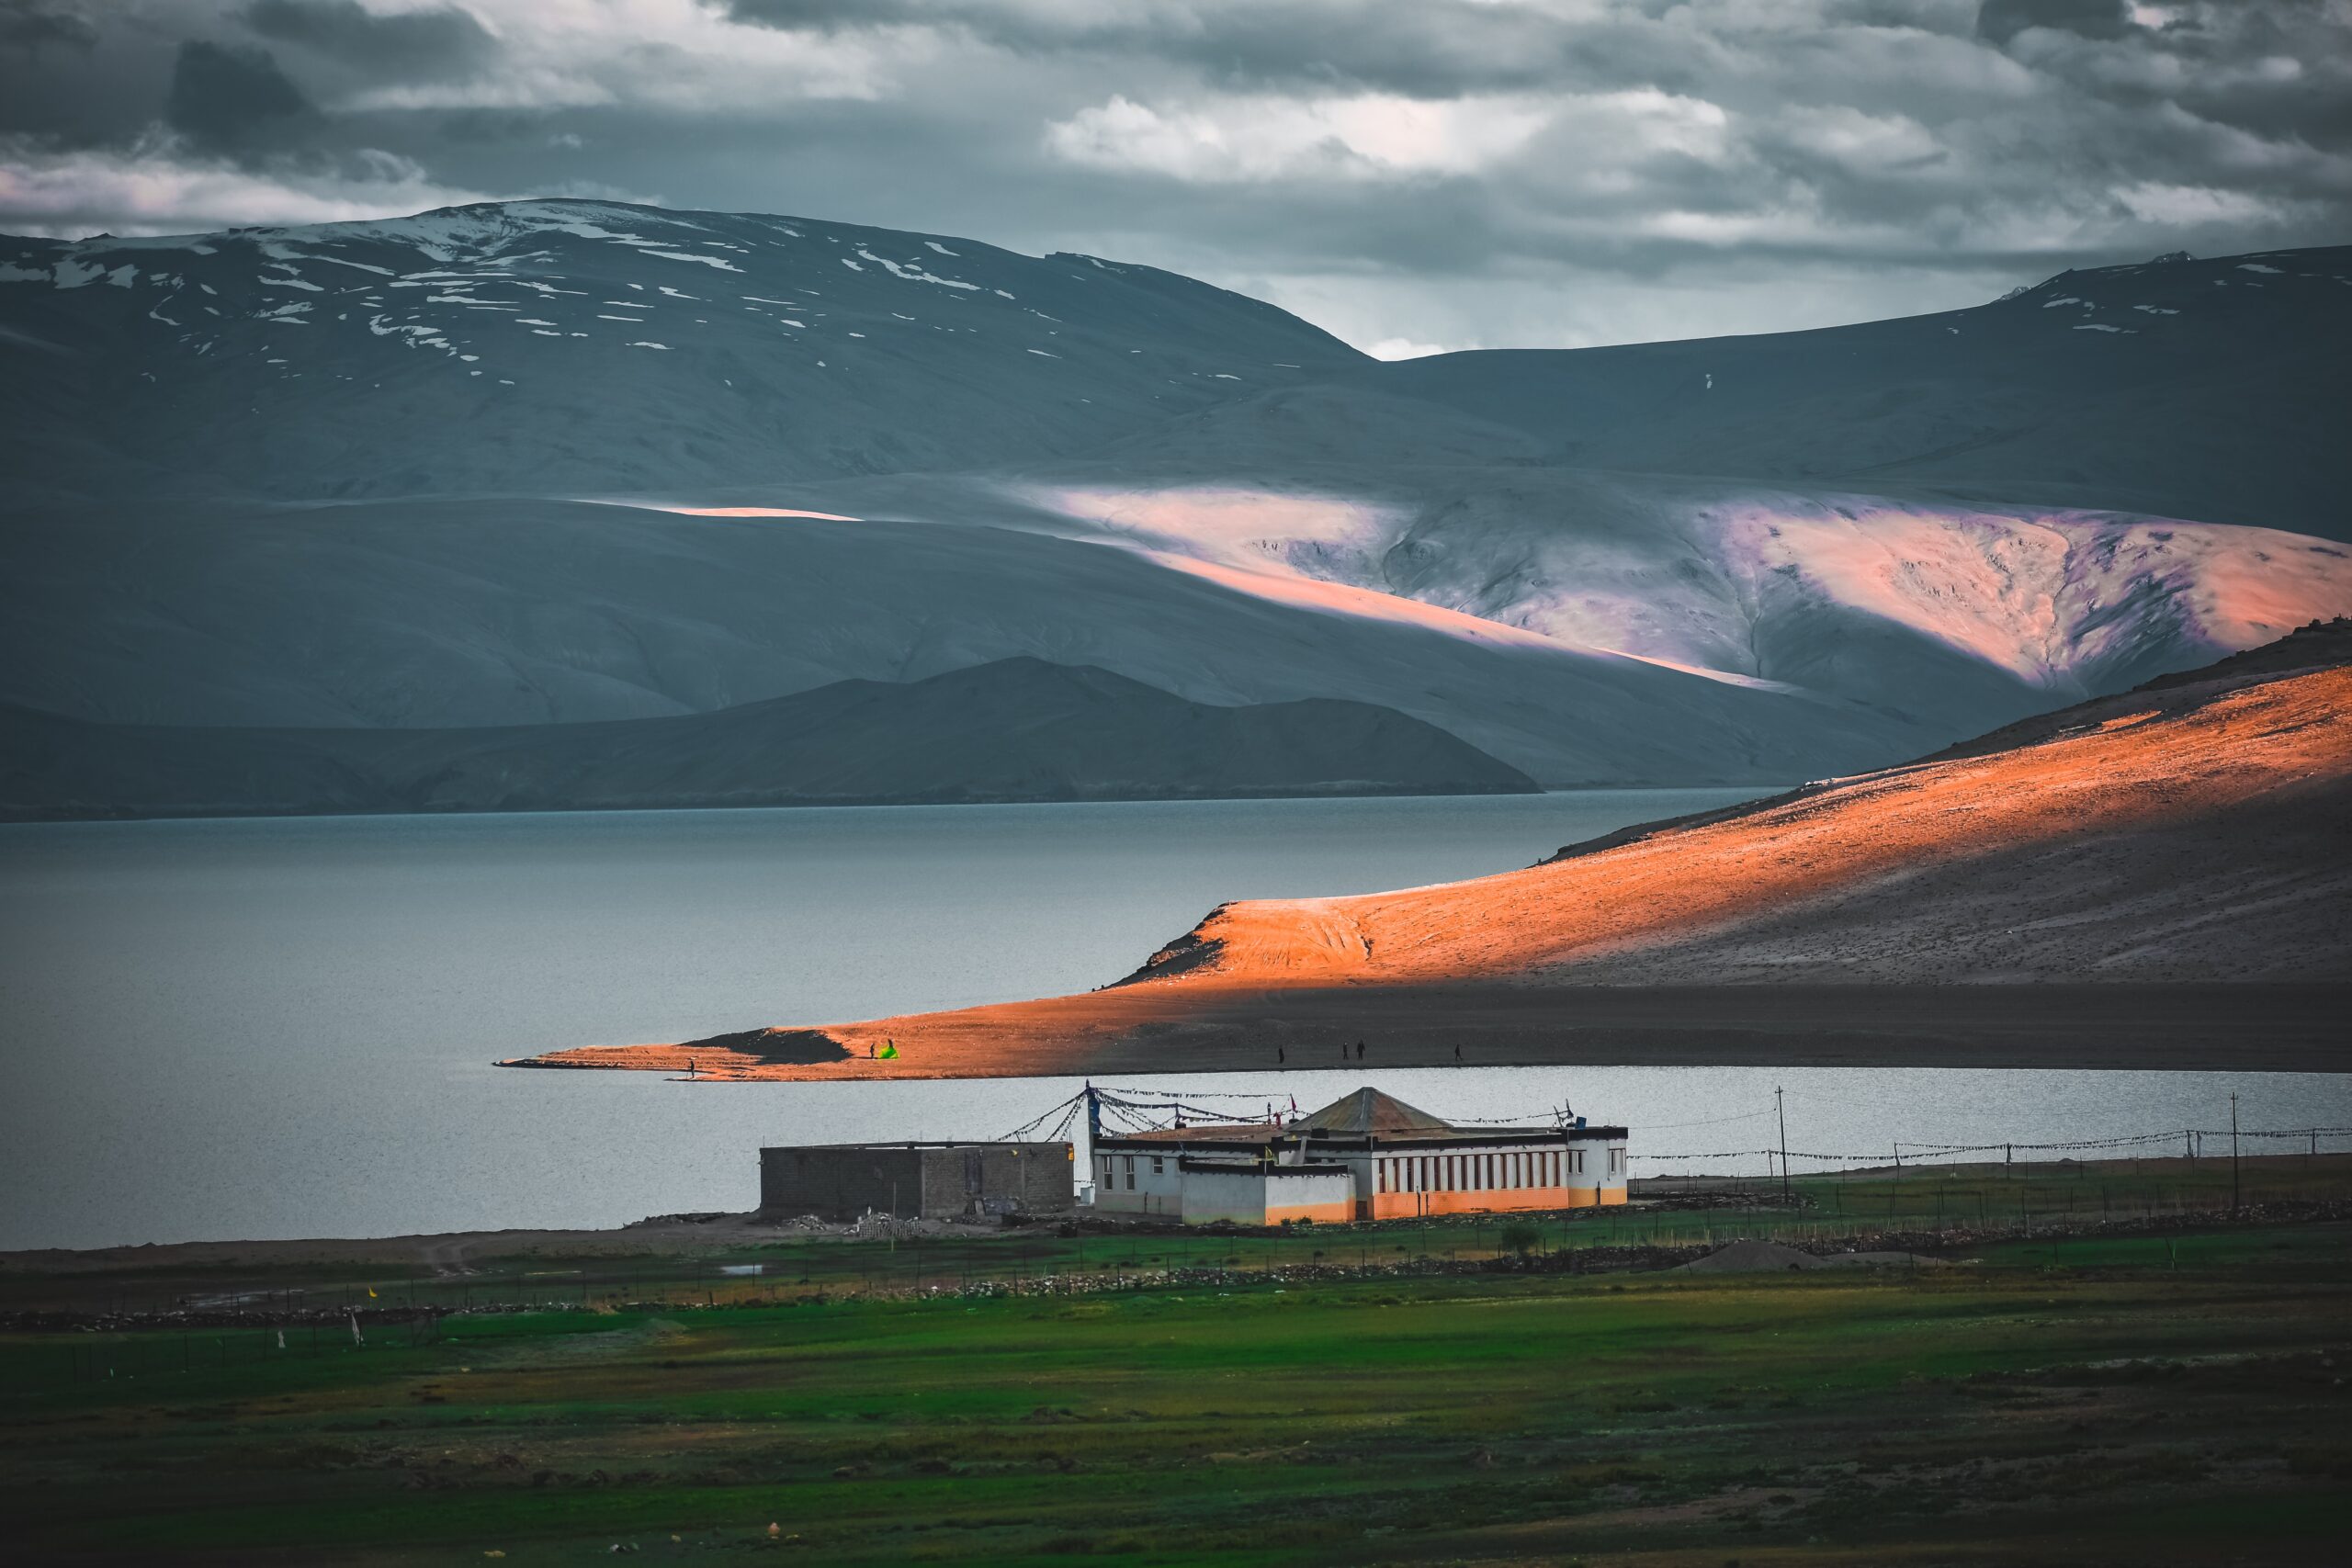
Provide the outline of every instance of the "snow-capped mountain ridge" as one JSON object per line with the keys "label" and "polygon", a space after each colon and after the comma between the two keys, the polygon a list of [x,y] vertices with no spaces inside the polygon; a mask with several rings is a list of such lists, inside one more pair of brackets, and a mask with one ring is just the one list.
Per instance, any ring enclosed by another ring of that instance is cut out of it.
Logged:
{"label": "snow-capped mountain ridge", "polygon": [[79,718],[153,724],[478,726],[707,713],[847,679],[910,680],[1010,657],[1094,664],[1204,704],[1351,697],[1424,718],[1549,784],[1775,781],[1868,768],[2352,609],[2352,556],[2308,532],[2346,533],[2340,417],[2352,360],[2352,252],[2302,252],[2068,273],[1993,306],[1818,332],[1579,351],[1492,351],[1383,365],[1266,304],[1131,262],[803,219],[560,200],[459,207],[398,220],[132,241],[0,241],[0,456],[10,476],[0,700]]}
{"label": "snow-capped mountain ridge", "polygon": [[[1271,308],[1147,267],[1022,256],[976,243],[777,217],[672,212],[612,203],[551,201],[451,208],[411,218],[128,242],[0,241],[0,321],[85,360],[84,395],[29,421],[97,431],[133,459],[130,466],[44,460],[54,441],[28,441],[23,469],[64,488],[211,484],[291,498],[478,491],[586,491],[969,465],[1082,449],[1166,416],[1362,359],[1340,343]],[[219,425],[220,412],[238,408],[273,435],[266,454]],[[695,408],[694,431],[675,418],[682,404]]]}

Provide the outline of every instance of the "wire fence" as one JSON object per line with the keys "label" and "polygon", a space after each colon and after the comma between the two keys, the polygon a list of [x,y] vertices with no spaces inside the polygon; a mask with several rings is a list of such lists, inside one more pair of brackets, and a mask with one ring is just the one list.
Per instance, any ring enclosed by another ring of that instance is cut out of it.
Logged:
{"label": "wire fence", "polygon": [[[1759,1161],[1775,1176],[1808,1167],[1815,1174],[1846,1168],[2028,1161],[2090,1158],[2214,1157],[2216,1152],[2323,1154],[2352,1151],[2352,1126],[2312,1126],[2285,1128],[2182,1128],[2058,1140],[1962,1143],[1897,1139],[1873,1149],[1832,1151],[1788,1148],[1783,1142],[1766,1146],[1700,1151],[1651,1152],[1629,1138],[1628,1164],[1659,1166]],[[1295,1099],[1240,1091],[1160,1090],[1088,1086],[1006,1136],[1020,1142],[1053,1123],[1052,1140],[1068,1137],[1091,1098],[1104,1130],[1125,1134],[1175,1130],[1188,1125],[1244,1125],[1280,1129],[1296,1118]],[[1628,1127],[1629,1134],[1644,1134],[1762,1120],[1778,1114],[1778,1105],[1720,1116]],[[1478,1122],[1476,1126],[1516,1129],[1568,1126],[1575,1118],[1566,1105],[1539,1115]],[[1219,1100],[1259,1109],[1256,1118],[1209,1103]],[[2220,1151],[2207,1148],[2208,1139],[2222,1144]]]}
{"label": "wire fence", "polygon": [[[2309,1126],[2267,1129],[2173,1129],[2149,1133],[2040,1142],[1933,1143],[1894,1139],[1883,1148],[1862,1151],[1824,1151],[1772,1146],[1697,1152],[1661,1153],[1630,1149],[1630,1161],[1662,1165],[1761,1160],[1777,1168],[1783,1162],[1793,1170],[1803,1161],[1815,1173],[1841,1168],[1967,1164],[2113,1158],[2224,1158],[2233,1148],[2241,1154],[2352,1153],[2352,1126]],[[2206,1140],[2213,1140],[2221,1146],[2210,1149]]]}

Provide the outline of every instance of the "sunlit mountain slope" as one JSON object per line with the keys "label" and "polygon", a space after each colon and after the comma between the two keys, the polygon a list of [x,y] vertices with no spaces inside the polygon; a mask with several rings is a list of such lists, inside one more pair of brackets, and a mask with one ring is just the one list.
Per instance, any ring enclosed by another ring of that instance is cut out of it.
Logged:
{"label": "sunlit mountain slope", "polygon": [[[2352,622],[2309,629],[2272,655],[2085,704],[1939,757],[1574,847],[1521,872],[1377,895],[1228,903],[1119,985],[1088,995],[666,1046],[557,1053],[540,1065],[672,1069],[692,1050],[706,1071],[753,1077],[1049,1072],[1178,1066],[1267,1066],[1270,1045],[1308,1066],[1336,1045],[1363,1039],[1379,1063],[1737,1060],[1762,1039],[1773,1059],[2023,1063],[2097,1057],[2110,1065],[2257,1059],[2342,1067],[2341,1006],[2352,981]],[[896,1040],[904,1064],[865,1064],[865,1042]]]}
{"label": "sunlit mountain slope", "polygon": [[1272,307],[1145,266],[802,219],[542,200],[457,209],[401,220],[159,239],[0,242],[0,700],[75,719],[141,724],[422,726],[594,722],[718,711],[850,679],[904,680],[1014,657],[1095,665],[1199,703],[1365,700],[1434,724],[1549,784],[1783,781],[1868,768],[2352,610],[2346,444],[2335,438],[2352,355],[2352,252],[2312,251],[2077,273],[1978,310],[1821,332],[1569,352],[1477,353],[1384,366]]}

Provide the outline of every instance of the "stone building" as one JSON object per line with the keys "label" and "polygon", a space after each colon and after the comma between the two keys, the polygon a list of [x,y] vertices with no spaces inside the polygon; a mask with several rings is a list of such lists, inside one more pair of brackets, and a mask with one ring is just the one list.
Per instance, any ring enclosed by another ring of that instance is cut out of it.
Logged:
{"label": "stone building", "polygon": [[1074,1206],[1073,1148],[1069,1142],[909,1142],[887,1144],[767,1147],[761,1150],[761,1212],[779,1215],[814,1214],[829,1220],[850,1221],[872,1212],[899,1218],[963,1219],[1013,1213],[1060,1213]]}

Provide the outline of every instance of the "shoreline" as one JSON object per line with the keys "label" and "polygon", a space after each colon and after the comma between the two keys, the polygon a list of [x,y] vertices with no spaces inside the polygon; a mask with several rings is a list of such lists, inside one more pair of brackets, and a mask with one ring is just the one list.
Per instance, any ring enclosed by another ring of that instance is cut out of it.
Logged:
{"label": "shoreline", "polygon": [[[822,1246],[865,1242],[1020,1244],[1074,1227],[1092,1237],[1249,1235],[1290,1236],[1288,1226],[1189,1228],[1159,1216],[1100,1213],[1075,1207],[1019,1224],[911,1218],[811,1223],[807,1216],[768,1215],[758,1210],[653,1216],[608,1227],[523,1227],[379,1236],[213,1240],[0,1250],[0,1283],[28,1284],[123,1274],[201,1276],[303,1269],[424,1269],[420,1280],[450,1283],[521,1262],[586,1263],[713,1257],[789,1245]],[[1866,1187],[1891,1178],[1965,1183],[1993,1179],[2076,1179],[2105,1172],[2120,1181],[2150,1167],[2179,1176],[2228,1166],[2228,1156],[2151,1153],[2081,1160],[2029,1160],[2015,1166],[1993,1159],[1922,1164],[1898,1172],[1891,1165],[1798,1171],[1792,1179],[1812,1189],[1829,1184]],[[1777,1176],[1698,1171],[1631,1178],[1628,1206],[1535,1212],[1537,1221],[1575,1224],[1641,1215],[1702,1213],[1738,1198],[1740,1209],[1792,1220],[1824,1220],[1826,1212],[1779,1202]],[[1324,1227],[1351,1236],[1422,1228],[1474,1229],[1522,1216],[1473,1213],[1351,1223]],[[2298,1151],[2244,1155],[2240,1161],[2251,1182],[2312,1169],[2312,1157]],[[2169,1217],[2197,1224],[2259,1223],[2260,1215],[2190,1206]],[[2352,1153],[2325,1151],[2317,1156],[2330,1174],[2344,1169]],[[2037,1231],[2065,1229],[2054,1220]]]}
{"label": "shoreline", "polygon": [[[2004,985],[1760,985],[1713,987],[1352,986],[1295,988],[1150,983],[1060,998],[821,1027],[756,1030],[675,1043],[578,1047],[499,1062],[504,1066],[547,1070],[636,1070],[684,1076],[691,1059],[697,1081],[830,1081],[1076,1076],[1094,1072],[1292,1071],[1324,1066],[1374,1068],[1468,1066],[1811,1066],[2352,1073],[2342,1020],[2352,1015],[2352,983],[2324,981]],[[897,1061],[866,1056],[887,1041],[899,1046]]]}

